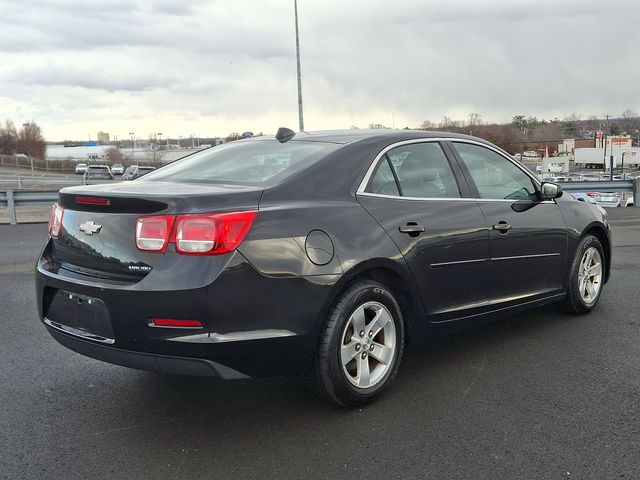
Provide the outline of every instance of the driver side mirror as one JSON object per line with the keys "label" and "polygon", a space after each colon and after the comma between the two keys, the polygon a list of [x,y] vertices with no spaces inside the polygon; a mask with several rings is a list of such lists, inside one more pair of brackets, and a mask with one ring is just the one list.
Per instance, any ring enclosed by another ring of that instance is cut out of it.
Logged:
{"label": "driver side mirror", "polygon": [[561,186],[555,183],[543,182],[540,191],[540,195],[542,200],[549,200],[561,197],[563,195],[563,191]]}

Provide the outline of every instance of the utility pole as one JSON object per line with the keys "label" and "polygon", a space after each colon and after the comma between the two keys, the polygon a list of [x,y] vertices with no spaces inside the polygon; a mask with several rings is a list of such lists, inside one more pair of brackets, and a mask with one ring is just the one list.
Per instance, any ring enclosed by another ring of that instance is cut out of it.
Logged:
{"label": "utility pole", "polygon": [[609,129],[609,118],[613,117],[612,116],[607,114],[605,115],[604,115],[606,119],[606,128],[609,135],[611,135],[611,133]]}
{"label": "utility pole", "polygon": [[606,172],[607,151],[607,135],[603,135],[604,148],[603,167],[603,172]]}
{"label": "utility pole", "polygon": [[295,25],[296,41],[296,49],[297,71],[298,104],[299,124],[299,130],[304,132],[303,107],[302,101],[301,80],[300,55],[299,39],[298,18],[297,0],[294,0]]}

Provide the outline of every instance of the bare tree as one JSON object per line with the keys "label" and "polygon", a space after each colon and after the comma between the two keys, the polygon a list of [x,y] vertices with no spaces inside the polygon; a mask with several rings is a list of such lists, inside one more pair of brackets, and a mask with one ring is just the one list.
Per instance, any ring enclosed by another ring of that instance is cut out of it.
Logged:
{"label": "bare tree", "polygon": [[4,127],[0,123],[0,154],[13,155],[16,151],[18,135],[15,127],[12,121],[6,119]]}
{"label": "bare tree", "polygon": [[429,120],[424,120],[420,126],[419,129],[424,130],[431,130],[437,127],[436,126],[433,122],[432,122]]}
{"label": "bare tree", "polygon": [[596,131],[600,129],[600,122],[597,116],[592,115],[587,118],[587,128],[595,132]]}
{"label": "bare tree", "polygon": [[468,115],[469,122],[468,120],[468,125],[469,127],[473,127],[478,126],[482,124],[482,118],[481,120],[482,115],[474,112],[473,112]]}
{"label": "bare tree", "polygon": [[109,163],[114,164],[118,163],[123,165],[126,161],[126,157],[121,151],[116,148],[110,148],[105,151],[105,156]]}
{"label": "bare tree", "polygon": [[465,121],[456,120],[452,120],[449,116],[444,116],[440,123],[438,125],[438,129],[445,129],[454,131],[457,130],[461,130],[465,125]]}
{"label": "bare tree", "polygon": [[621,113],[619,121],[618,121],[620,129],[624,132],[630,134],[634,133],[640,127],[640,122],[638,117],[638,113],[631,109],[627,109]]}
{"label": "bare tree", "polygon": [[44,159],[46,152],[46,144],[42,135],[40,127],[33,121],[23,124],[23,127],[18,134],[16,151],[19,153],[23,153],[30,157],[40,159]]}
{"label": "bare tree", "polygon": [[146,155],[148,161],[151,165],[156,166],[162,162],[162,158],[163,158],[167,150],[160,150],[159,146],[153,144],[150,149]]}
{"label": "bare tree", "polygon": [[445,115],[438,125],[439,128],[449,128],[455,126],[454,123],[454,122],[450,117],[446,116]]}

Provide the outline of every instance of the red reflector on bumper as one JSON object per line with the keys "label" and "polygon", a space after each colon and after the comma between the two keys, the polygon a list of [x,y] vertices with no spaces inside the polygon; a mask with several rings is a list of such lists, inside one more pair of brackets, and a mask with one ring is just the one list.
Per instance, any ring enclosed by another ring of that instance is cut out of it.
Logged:
{"label": "red reflector on bumper", "polygon": [[201,322],[197,320],[184,320],[178,319],[156,318],[152,318],[149,325],[155,327],[180,328],[202,328],[203,326]]}

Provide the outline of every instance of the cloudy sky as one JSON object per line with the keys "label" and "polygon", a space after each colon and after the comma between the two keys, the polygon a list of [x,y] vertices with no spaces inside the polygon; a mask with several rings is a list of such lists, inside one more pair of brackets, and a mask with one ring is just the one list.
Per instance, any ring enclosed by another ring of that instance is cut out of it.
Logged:
{"label": "cloudy sky", "polygon": [[[507,121],[517,114],[562,118],[575,113],[583,117],[619,114],[628,107],[640,111],[640,3],[636,0],[362,0],[299,0],[305,128],[314,130],[380,123],[398,128],[419,126],[426,118],[437,123],[444,115],[461,120],[473,111],[481,114],[484,121]],[[297,129],[297,106],[293,0],[165,0],[132,2],[128,0],[0,0],[0,120],[7,118],[18,124],[31,120],[40,124],[47,140],[94,138],[100,129],[125,138],[131,130],[144,139],[152,132],[162,132],[164,136],[224,136],[233,131],[273,132],[282,125]]]}

